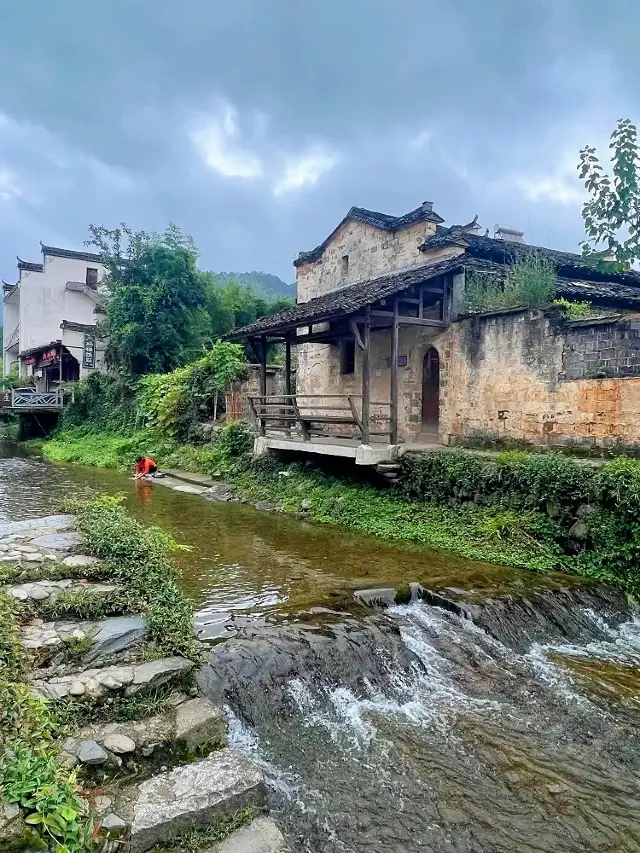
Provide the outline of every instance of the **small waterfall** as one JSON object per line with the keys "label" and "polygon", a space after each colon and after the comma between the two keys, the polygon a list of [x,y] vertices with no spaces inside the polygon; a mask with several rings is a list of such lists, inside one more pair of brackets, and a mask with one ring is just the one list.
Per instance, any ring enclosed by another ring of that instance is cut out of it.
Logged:
{"label": "small waterfall", "polygon": [[270,626],[250,631],[214,648],[210,665],[202,669],[200,681],[207,694],[227,705],[232,742],[261,760],[272,791],[271,800],[292,849],[306,853],[417,853],[424,850],[512,853],[580,853],[613,849],[622,853],[640,850],[640,792],[636,782],[640,766],[638,718],[619,696],[613,704],[586,690],[580,676],[564,665],[564,659],[587,658],[590,662],[638,667],[640,660],[640,620],[615,594],[600,600],[595,592],[579,588],[574,591],[542,592],[524,599],[456,602],[456,608],[432,606],[421,599],[364,617],[323,624]]}

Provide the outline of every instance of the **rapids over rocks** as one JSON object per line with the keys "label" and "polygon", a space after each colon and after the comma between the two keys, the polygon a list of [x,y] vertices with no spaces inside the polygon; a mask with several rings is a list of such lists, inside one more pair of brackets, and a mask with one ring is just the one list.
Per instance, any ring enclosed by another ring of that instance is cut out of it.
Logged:
{"label": "rapids over rocks", "polygon": [[[214,648],[210,665],[201,672],[201,686],[211,697],[226,704],[236,741],[262,760],[271,782],[273,805],[295,850],[323,853],[390,851],[562,853],[585,851],[636,851],[640,849],[640,739],[636,725],[640,709],[637,699],[616,695],[616,681],[625,675],[637,679],[640,662],[640,622],[621,597],[604,589],[577,589],[466,605],[464,615],[419,600],[360,618],[330,616],[323,625],[285,625],[245,631],[240,636]],[[577,682],[560,660],[591,661],[592,674],[583,670]]]}

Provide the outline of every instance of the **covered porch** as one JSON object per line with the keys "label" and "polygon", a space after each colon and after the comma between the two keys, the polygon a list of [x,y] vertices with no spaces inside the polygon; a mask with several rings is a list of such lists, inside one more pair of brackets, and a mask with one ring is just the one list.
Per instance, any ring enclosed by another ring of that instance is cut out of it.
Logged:
{"label": "covered porch", "polygon": [[[358,464],[369,465],[394,459],[399,445],[438,443],[440,361],[437,348],[423,343],[444,333],[448,326],[455,275],[460,271],[460,262],[452,259],[345,287],[323,295],[231,333],[229,339],[248,341],[260,366],[260,394],[250,397],[250,405],[257,426],[256,451],[289,450],[351,458]],[[285,356],[285,394],[267,395],[267,354],[271,343],[283,345]],[[296,389],[292,381],[292,351],[295,346],[299,355]],[[407,393],[419,371],[422,392]],[[419,414],[409,414],[411,404],[420,408]],[[412,373],[409,378],[400,378],[403,371]],[[409,429],[409,418],[419,421]],[[419,367],[410,370],[419,357]]]}

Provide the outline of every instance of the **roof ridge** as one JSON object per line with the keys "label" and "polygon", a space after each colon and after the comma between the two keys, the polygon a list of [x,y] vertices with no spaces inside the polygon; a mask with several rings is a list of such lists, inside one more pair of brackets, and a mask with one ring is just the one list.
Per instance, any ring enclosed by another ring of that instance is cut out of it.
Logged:
{"label": "roof ridge", "polygon": [[319,259],[332,238],[345,223],[351,220],[359,221],[385,231],[392,232],[420,221],[433,221],[437,225],[445,221],[433,209],[433,202],[423,202],[420,206],[400,216],[395,216],[355,206],[351,207],[345,216],[326,238],[323,242],[310,251],[300,252],[298,256],[293,262],[296,267]]}
{"label": "roof ridge", "polygon": [[41,249],[43,256],[57,257],[102,263],[102,258],[100,254],[90,252],[73,250],[44,245],[40,240]]}

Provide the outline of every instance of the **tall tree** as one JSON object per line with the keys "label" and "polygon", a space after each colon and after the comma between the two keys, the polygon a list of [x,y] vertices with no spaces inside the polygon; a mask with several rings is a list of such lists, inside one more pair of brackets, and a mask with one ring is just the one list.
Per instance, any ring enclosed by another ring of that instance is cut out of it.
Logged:
{"label": "tall tree", "polygon": [[206,309],[206,282],[196,265],[198,254],[192,239],[171,223],[163,234],[150,234],[143,231],[135,232],[124,223],[113,229],[92,225],[89,229],[91,237],[86,244],[98,248],[107,271],[104,284],[108,290],[107,314],[104,332],[107,342],[106,359],[109,367],[126,377],[134,377],[148,373],[165,373],[190,361],[201,351],[203,343],[210,338],[211,326]]}
{"label": "tall tree", "polygon": [[581,150],[578,168],[580,178],[584,183],[591,199],[583,204],[582,213],[588,239],[582,243],[583,254],[605,268],[627,269],[636,261],[640,260],[640,193],[639,154],[637,129],[630,119],[619,119],[610,138],[611,160],[613,179],[604,171],[594,147],[588,146]]}

